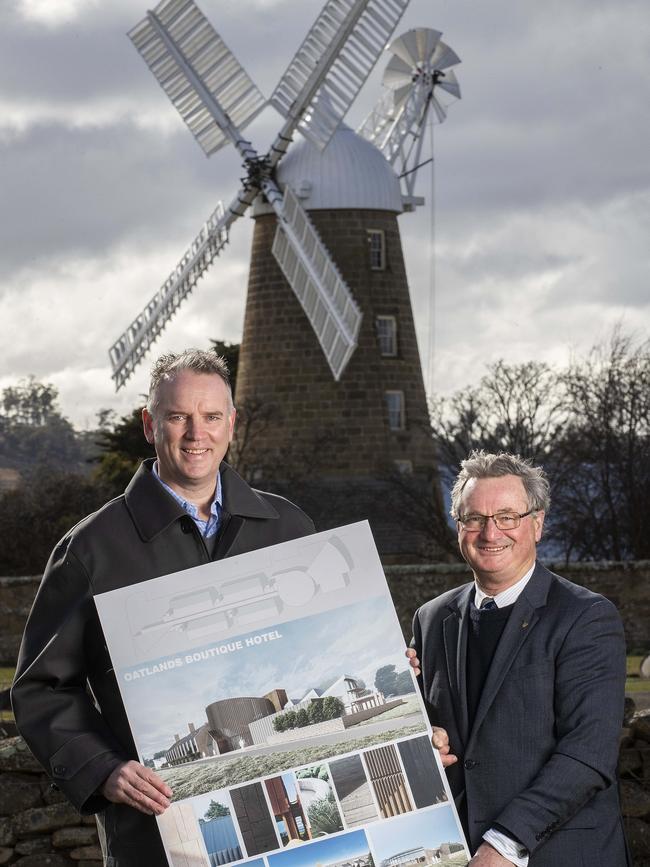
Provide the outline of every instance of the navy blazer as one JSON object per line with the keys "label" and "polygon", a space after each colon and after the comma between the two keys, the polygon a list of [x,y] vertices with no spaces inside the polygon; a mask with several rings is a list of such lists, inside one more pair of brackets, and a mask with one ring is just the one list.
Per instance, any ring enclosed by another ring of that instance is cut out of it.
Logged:
{"label": "navy blazer", "polygon": [[472,851],[476,851],[487,828],[496,826],[526,846],[530,854],[529,867],[622,867],[630,863],[622,827],[616,780],[619,739],[622,725],[626,666],[624,633],[618,611],[607,599],[554,574],[539,563],[514,606],[489,669],[471,730],[468,721],[466,677],[469,606],[473,596],[473,582],[448,592],[426,603],[415,613],[413,644],[421,661],[421,687],[431,723],[446,729],[458,761],[447,772]]}

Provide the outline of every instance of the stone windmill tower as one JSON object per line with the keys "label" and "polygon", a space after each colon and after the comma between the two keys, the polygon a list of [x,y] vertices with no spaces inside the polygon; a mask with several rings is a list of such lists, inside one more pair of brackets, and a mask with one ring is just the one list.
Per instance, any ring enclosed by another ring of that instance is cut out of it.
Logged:
{"label": "stone windmill tower", "polygon": [[[248,176],[228,210],[219,205],[161,289],[109,351],[118,388],[124,383],[183,299],[226,244],[229,226],[252,204],[255,227],[235,404],[241,413],[233,453],[239,467],[255,484],[291,483],[292,496],[321,518],[321,527],[369,517],[383,555],[409,558],[418,548],[417,531],[407,531],[396,518],[397,494],[391,477],[404,476],[430,496],[434,477],[434,454],[427,428],[427,408],[396,216],[412,204],[412,195],[403,196],[393,164],[406,156],[408,141],[417,139],[424,115],[405,121],[402,108],[421,94],[411,70],[409,96],[382,101],[364,135],[393,149],[389,155],[342,124],[343,117],[374,64],[409,0],[329,0],[269,101],[286,119],[268,153],[260,156],[240,131],[266,105],[262,96],[192,0],[163,0],[129,35],[208,156],[230,140],[241,153]],[[284,156],[297,129],[303,136]]]}

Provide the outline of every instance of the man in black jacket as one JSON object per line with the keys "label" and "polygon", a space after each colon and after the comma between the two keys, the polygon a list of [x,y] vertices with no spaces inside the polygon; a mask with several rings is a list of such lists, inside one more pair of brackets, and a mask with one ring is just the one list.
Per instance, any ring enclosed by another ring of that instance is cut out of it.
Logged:
{"label": "man in black jacket", "polygon": [[96,813],[107,867],[158,867],[167,863],[154,817],[168,808],[172,792],[158,775],[139,763],[93,599],[96,594],[313,533],[313,522],[296,506],[280,497],[251,489],[223,460],[233,433],[235,415],[227,369],[223,360],[211,352],[190,351],[162,356],[153,367],[149,398],[143,413],[144,436],[156,447],[157,460],[144,461],[123,494],[80,522],[58,544],[50,557],[26,627],[11,696],[18,728],[35,755],[68,798],[82,813]]}

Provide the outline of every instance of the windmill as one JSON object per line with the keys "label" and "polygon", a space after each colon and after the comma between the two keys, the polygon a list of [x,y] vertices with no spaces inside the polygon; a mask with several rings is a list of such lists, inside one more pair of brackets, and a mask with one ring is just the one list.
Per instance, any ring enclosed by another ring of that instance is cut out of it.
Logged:
{"label": "windmill", "polygon": [[460,59],[453,50],[440,39],[441,32],[427,28],[417,28],[406,32],[392,42],[387,48],[393,55],[383,74],[385,93],[358,130],[359,134],[377,146],[389,163],[395,167],[402,181],[407,205],[420,203],[413,198],[417,170],[422,167],[421,156],[425,130],[432,112],[440,124],[445,120],[447,107],[442,98],[443,94],[454,99],[460,98],[460,88],[454,71],[449,68],[460,63]]}
{"label": "windmill", "polygon": [[[332,526],[369,515],[368,503],[383,495],[386,467],[412,473],[430,486],[435,469],[421,369],[396,216],[405,209],[398,177],[380,151],[341,122],[370,72],[409,0],[328,0],[270,99],[285,120],[269,151],[260,155],[241,132],[266,105],[264,98],[192,0],[164,0],[128,34],[208,156],[230,141],[241,154],[246,174],[243,185],[228,208],[217,207],[164,285],[109,351],[116,385],[122,386],[175,311],[226,244],[230,225],[252,205],[255,226],[235,402],[241,415],[233,448],[239,469],[254,482],[289,474],[299,465],[322,485],[318,500],[331,506]],[[393,546],[399,548],[390,516],[376,520]],[[388,143],[401,134],[401,127],[384,138]],[[297,493],[293,483],[292,496],[314,511]],[[303,139],[289,147],[296,131]]]}

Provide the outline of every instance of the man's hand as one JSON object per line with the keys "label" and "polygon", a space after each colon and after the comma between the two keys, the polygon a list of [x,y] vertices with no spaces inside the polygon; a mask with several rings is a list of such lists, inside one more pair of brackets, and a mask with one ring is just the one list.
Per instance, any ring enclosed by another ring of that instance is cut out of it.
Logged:
{"label": "man's hand", "polygon": [[451,753],[448,734],[446,730],[440,727],[432,726],[432,744],[439,752],[443,767],[446,768],[458,761],[457,756]]}
{"label": "man's hand", "polygon": [[138,762],[131,760],[118,765],[105,781],[100,791],[108,800],[114,803],[124,803],[148,815],[158,815],[162,813],[169,807],[172,791],[158,775],[148,768]]}
{"label": "man's hand", "polygon": [[412,648],[408,648],[405,653],[413,670],[415,675],[419,676],[421,672],[420,667],[420,662],[418,658],[415,649]]}
{"label": "man's hand", "polygon": [[474,856],[468,863],[468,867],[513,867],[513,863],[502,855],[488,843],[483,842]]}

